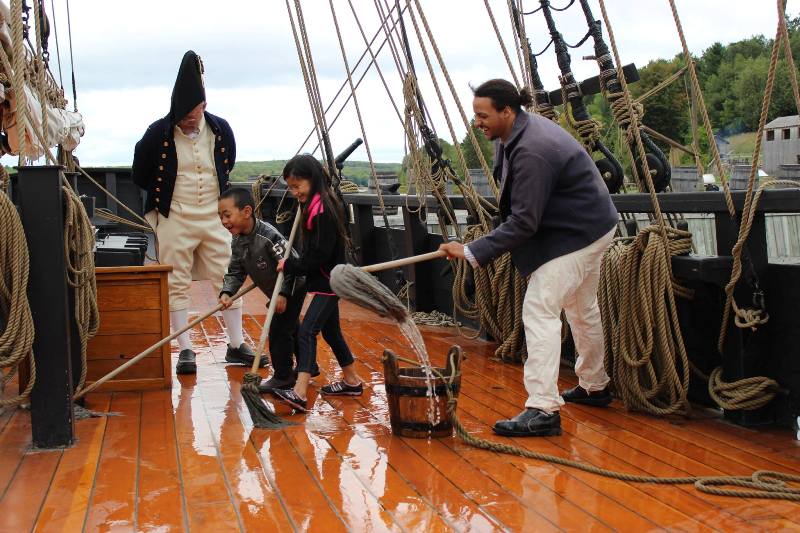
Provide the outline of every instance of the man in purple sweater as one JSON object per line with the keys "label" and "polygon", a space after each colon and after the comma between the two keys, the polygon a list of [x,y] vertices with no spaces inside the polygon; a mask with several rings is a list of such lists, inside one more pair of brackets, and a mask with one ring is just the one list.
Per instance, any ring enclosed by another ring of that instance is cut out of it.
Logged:
{"label": "man in purple sweater", "polygon": [[[509,251],[517,271],[528,281],[522,312],[528,356],[523,370],[528,397],[524,411],[512,419],[498,421],[493,428],[497,434],[515,436],[561,435],[559,408],[565,401],[605,407],[612,401],[607,388],[609,380],[604,368],[603,334],[597,298],[601,259],[613,238],[617,222],[617,213],[603,180],[589,154],[570,134],[548,119],[525,112],[521,107],[531,103],[530,94],[505,80],[488,80],[473,90],[474,123],[495,145],[493,176],[502,183],[499,205],[502,223],[490,233],[466,246],[454,241],[440,246],[451,258],[465,259],[475,267],[485,266],[493,259]],[[561,346],[560,337],[562,308],[571,327],[578,355],[575,368],[580,384],[560,395],[557,384]]]}

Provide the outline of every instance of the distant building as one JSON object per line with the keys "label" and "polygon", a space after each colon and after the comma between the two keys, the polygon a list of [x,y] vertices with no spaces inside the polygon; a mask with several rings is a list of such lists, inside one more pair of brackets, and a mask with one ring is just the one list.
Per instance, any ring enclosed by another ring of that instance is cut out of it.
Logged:
{"label": "distant building", "polygon": [[763,168],[769,176],[778,177],[796,177],[788,174],[794,174],[797,167],[800,163],[800,117],[794,115],[790,116],[780,117],[768,123],[765,127],[762,143]]}

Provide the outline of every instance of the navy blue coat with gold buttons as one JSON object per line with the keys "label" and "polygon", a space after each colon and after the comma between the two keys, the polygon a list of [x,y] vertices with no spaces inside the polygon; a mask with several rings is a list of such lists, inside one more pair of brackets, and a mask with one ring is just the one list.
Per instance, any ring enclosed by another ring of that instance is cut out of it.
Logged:
{"label": "navy blue coat with gold buttons", "polygon": [[[174,127],[167,116],[151,124],[135,148],[132,170],[133,181],[146,192],[145,213],[157,208],[163,216],[168,217],[177,173],[177,157],[174,139]],[[220,192],[229,187],[229,175],[235,164],[236,148],[234,135],[227,121],[205,111],[205,120],[215,136],[214,149],[214,157]]]}

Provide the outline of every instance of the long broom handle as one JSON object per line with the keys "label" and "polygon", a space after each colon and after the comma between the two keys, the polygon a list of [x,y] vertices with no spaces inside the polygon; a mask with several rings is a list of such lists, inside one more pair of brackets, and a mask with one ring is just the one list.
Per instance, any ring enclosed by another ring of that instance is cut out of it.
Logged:
{"label": "long broom handle", "polygon": [[445,251],[435,251],[432,252],[395,260],[361,267],[362,270],[369,273],[405,266],[434,259],[447,257]]}
{"label": "long broom handle", "polygon": [[[284,278],[284,271],[278,272],[278,274],[268,308],[267,314],[262,328],[258,346],[256,351],[254,360],[250,372],[255,374],[260,366],[260,359],[265,347],[269,331],[275,312],[277,301]],[[285,260],[289,258],[291,253],[296,234],[299,227],[302,215],[301,209],[298,207],[283,258]]]}
{"label": "long broom handle", "polygon": [[[189,330],[213,314],[223,309],[222,303],[197,318],[179,330],[146,349],[125,363],[74,394],[73,400],[76,400],[100,386],[135,364],[140,360],[153,352],[157,349],[170,342],[185,332]],[[239,299],[254,288],[256,284],[252,283],[239,290],[232,298],[232,301]]]}

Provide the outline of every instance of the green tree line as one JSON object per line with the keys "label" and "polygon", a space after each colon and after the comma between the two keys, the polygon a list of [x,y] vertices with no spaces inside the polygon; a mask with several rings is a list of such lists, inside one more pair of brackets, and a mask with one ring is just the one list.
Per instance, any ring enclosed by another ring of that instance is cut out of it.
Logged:
{"label": "green tree line", "polygon": [[[774,40],[759,35],[728,44],[715,43],[694,59],[700,85],[715,135],[725,137],[744,132],[752,132],[757,129]],[[643,123],[655,130],[686,146],[691,146],[693,139],[697,138],[704,164],[710,163],[709,145],[698,109],[697,114],[697,129],[692,132],[690,79],[688,73],[684,74],[664,89],[643,101],[644,108]],[[683,55],[679,53],[671,59],[655,59],[639,69],[640,80],[630,85],[633,97],[638,98],[687,65]],[[798,114],[792,93],[787,63],[781,49],[767,122],[777,117]],[[602,94],[585,99],[589,113],[603,125],[603,140],[624,160],[618,128],[612,119],[611,110]],[[787,19],[793,58],[800,56],[800,17]],[[691,157],[683,153],[680,162],[691,163]],[[664,143],[655,141],[668,153],[669,147]],[[752,152],[734,155],[752,156]]]}

